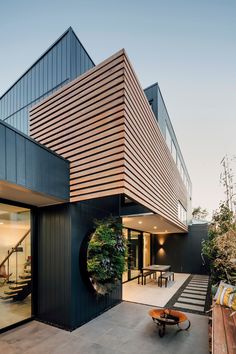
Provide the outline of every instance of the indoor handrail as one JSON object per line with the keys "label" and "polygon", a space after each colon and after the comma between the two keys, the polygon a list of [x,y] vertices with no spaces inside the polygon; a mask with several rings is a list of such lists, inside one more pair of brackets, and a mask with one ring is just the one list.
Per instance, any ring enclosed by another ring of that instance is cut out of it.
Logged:
{"label": "indoor handrail", "polygon": [[31,229],[29,229],[24,235],[12,249],[1,263],[0,265],[0,269],[2,267],[9,258],[14,252],[15,248],[16,250],[17,248],[24,240],[28,235],[30,233]]}

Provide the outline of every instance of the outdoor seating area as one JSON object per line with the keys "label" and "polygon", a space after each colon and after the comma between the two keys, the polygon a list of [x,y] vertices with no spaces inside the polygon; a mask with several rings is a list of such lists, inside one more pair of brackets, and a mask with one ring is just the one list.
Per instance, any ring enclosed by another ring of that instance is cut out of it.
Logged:
{"label": "outdoor seating area", "polygon": [[[174,280],[172,275],[168,280],[166,286],[160,286],[158,279],[160,277],[158,273],[155,272],[143,279],[143,286],[141,282],[141,276],[137,281],[137,278],[123,284],[123,300],[137,303],[146,304],[159,307],[164,307],[169,301],[179,290],[184,284],[190,276],[190,274],[180,273],[174,273]],[[163,275],[166,273],[164,271]]]}
{"label": "outdoor seating area", "polygon": [[171,266],[169,265],[157,265],[153,264],[153,265],[146,266],[142,268],[140,273],[138,276],[138,284],[140,284],[140,280],[141,278],[141,283],[142,285],[146,285],[146,279],[148,276],[150,280],[153,275],[153,279],[156,280],[157,278],[157,273],[159,273],[158,281],[157,282],[158,286],[162,287],[163,281],[164,279],[165,287],[167,287],[167,282],[171,280],[175,281],[174,280],[174,272],[170,272]]}

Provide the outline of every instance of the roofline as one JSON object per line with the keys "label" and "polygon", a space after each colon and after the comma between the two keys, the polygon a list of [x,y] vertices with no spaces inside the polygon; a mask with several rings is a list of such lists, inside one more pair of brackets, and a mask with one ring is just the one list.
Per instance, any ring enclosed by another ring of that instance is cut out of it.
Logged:
{"label": "roofline", "polygon": [[66,159],[60,155],[46,147],[46,146],[38,142],[29,136],[27,135],[15,128],[11,125],[0,119],[0,126],[2,123],[2,125],[11,130],[17,134],[20,135],[26,139],[30,141],[40,147],[57,157],[67,162],[68,163],[70,163],[69,160]]}
{"label": "roofline", "polygon": [[0,96],[0,100],[19,82],[32,68],[58,43],[66,34],[70,32],[74,34],[76,38],[79,42],[82,47],[94,65],[96,65],[95,64],[88,53],[79,39],[75,33],[72,27],[70,26],[52,45],[32,64],[16,81]]}
{"label": "roofline", "polygon": [[70,30],[74,35],[84,50],[89,58],[93,64],[95,67],[96,65],[92,59],[82,43],[75,32],[71,26],[70,26],[68,30]]}
{"label": "roofline", "polygon": [[150,85],[144,89],[144,91],[151,88],[156,86],[159,87],[158,82],[154,82],[156,83]]}

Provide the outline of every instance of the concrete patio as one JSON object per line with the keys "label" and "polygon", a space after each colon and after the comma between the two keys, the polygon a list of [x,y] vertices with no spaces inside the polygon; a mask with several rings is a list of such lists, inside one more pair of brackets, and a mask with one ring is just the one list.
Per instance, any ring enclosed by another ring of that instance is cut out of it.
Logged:
{"label": "concrete patio", "polygon": [[80,328],[70,333],[57,328],[53,327],[34,321],[1,335],[0,336],[0,347],[2,353],[11,354],[73,354],[130,354],[134,353],[145,354],[172,354],[176,353],[187,354],[193,353],[202,354],[208,354],[208,319],[206,316],[187,314],[192,324],[190,330],[178,332],[176,325],[167,329],[167,333],[164,338],[160,338],[158,334],[158,330],[148,315],[149,306],[123,302]]}
{"label": "concrete patio", "polygon": [[174,281],[168,281],[167,286],[158,287],[157,280],[147,278],[147,281],[146,285],[138,284],[137,278],[131,281],[123,284],[123,300],[138,303],[144,304],[161,307],[165,307],[168,302],[175,294],[188,278],[190,274],[179,273],[175,273],[175,277]]}

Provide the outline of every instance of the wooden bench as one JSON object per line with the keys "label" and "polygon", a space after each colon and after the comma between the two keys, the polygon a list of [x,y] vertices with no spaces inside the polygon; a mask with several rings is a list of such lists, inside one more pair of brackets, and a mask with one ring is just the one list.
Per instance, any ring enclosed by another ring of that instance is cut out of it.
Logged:
{"label": "wooden bench", "polygon": [[158,285],[161,286],[162,286],[162,281],[164,278],[165,282],[165,287],[167,287],[167,284],[168,280],[171,280],[171,277],[174,282],[174,272],[166,272],[164,273],[159,277],[158,278]]}
{"label": "wooden bench", "polygon": [[140,284],[140,277],[142,280],[142,285],[146,285],[146,277],[149,276],[151,280],[151,277],[152,273],[155,280],[156,276],[156,271],[148,271],[140,273],[140,275],[138,277],[138,284]]}
{"label": "wooden bench", "polygon": [[228,308],[224,307],[220,305],[213,305],[212,314],[212,354],[236,354],[236,313],[232,316],[230,316],[234,311]]}

